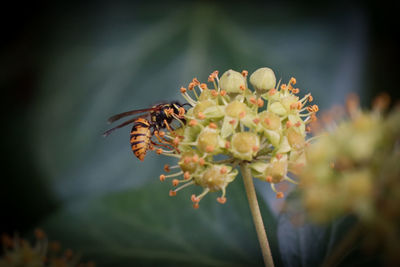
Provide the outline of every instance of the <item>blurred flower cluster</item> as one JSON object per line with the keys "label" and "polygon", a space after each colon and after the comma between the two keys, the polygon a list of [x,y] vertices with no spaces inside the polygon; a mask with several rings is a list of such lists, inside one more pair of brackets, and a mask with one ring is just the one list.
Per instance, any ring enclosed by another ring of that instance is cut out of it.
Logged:
{"label": "blurred flower cluster", "polygon": [[[344,108],[337,108],[322,117],[322,121],[325,121],[324,131],[319,131],[320,137],[312,145],[307,148],[307,164],[300,176],[302,196],[306,209],[313,220],[319,222],[327,222],[340,216],[348,214],[355,214],[360,222],[366,229],[367,244],[381,246],[383,240],[384,250],[399,260],[400,242],[399,226],[400,220],[400,108],[395,109],[390,112],[385,111],[389,101],[388,96],[383,95],[375,100],[372,112],[359,109],[357,96],[353,95],[349,99],[347,105],[347,116]],[[333,118],[343,113],[342,119]]]}
{"label": "blurred flower cluster", "polygon": [[[201,199],[210,192],[221,191],[221,195],[216,200],[221,203],[226,203],[226,187],[234,180],[238,173],[236,166],[243,162],[249,163],[253,176],[269,183],[279,198],[283,197],[283,193],[276,190],[274,185],[283,181],[296,182],[288,177],[288,172],[298,173],[300,168],[305,162],[305,156],[304,149],[307,144],[306,137],[309,130],[308,124],[316,120],[317,105],[306,105],[313,100],[310,93],[301,98],[297,96],[299,89],[295,88],[296,78],[291,78],[287,84],[276,84],[276,78],[274,72],[269,68],[264,67],[257,70],[249,76],[249,81],[254,90],[248,87],[248,71],[239,72],[232,70],[226,71],[220,78],[216,70],[208,76],[208,82],[212,84],[212,88],[194,78],[187,87],[183,87],[179,90],[191,108],[186,111],[181,108],[180,117],[185,119],[176,118],[181,125],[177,130],[169,129],[168,133],[162,132],[157,134],[173,149],[158,149],[157,153],[178,158],[179,162],[176,166],[165,166],[165,171],[169,172],[173,169],[178,169],[177,173],[160,175],[161,182],[171,177],[173,186],[181,185],[169,193],[172,197],[180,190],[190,185],[197,185],[203,187],[202,193],[198,195],[192,195],[193,207],[197,208]],[[179,175],[184,178],[178,179]]]}
{"label": "blurred flower cluster", "polygon": [[61,250],[61,245],[57,242],[48,242],[46,235],[41,229],[35,229],[36,244],[32,245],[27,241],[16,236],[13,237],[3,234],[2,239],[4,254],[0,259],[0,267],[77,267],[93,267],[96,265],[91,262],[85,263],[79,263],[79,256],[73,253],[72,250],[68,249],[63,252]]}

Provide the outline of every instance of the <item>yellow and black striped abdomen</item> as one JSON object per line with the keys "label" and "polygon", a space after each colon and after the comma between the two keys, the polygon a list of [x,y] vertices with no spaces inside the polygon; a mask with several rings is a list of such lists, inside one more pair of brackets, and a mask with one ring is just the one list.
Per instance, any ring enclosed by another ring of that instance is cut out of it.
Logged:
{"label": "yellow and black striped abdomen", "polygon": [[150,127],[150,123],[145,119],[141,118],[138,118],[134,123],[130,136],[130,141],[132,149],[135,155],[139,160],[143,161],[146,155],[147,151],[149,147],[151,135]]}

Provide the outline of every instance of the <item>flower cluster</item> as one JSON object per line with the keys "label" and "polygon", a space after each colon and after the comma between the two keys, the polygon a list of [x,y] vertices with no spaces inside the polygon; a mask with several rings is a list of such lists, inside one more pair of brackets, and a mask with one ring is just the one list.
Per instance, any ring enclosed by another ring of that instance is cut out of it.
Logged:
{"label": "flower cluster", "polygon": [[340,122],[331,117],[340,113],[345,114],[344,109],[336,109],[335,112],[322,117],[330,131],[322,133],[315,143],[308,147],[306,152],[308,164],[303,170],[300,176],[303,202],[311,218],[318,222],[326,222],[347,214],[355,214],[362,226],[366,228],[370,244],[379,245],[383,241],[384,250],[396,257],[400,261],[398,254],[400,250],[400,236],[398,230],[400,223],[400,158],[400,110],[396,109],[385,115],[384,108],[388,102],[388,96],[377,97],[372,111],[362,111],[358,106],[357,98],[353,95],[348,101],[347,107],[348,115]]}
{"label": "flower cluster", "polygon": [[26,266],[29,267],[70,267],[74,266],[83,267],[93,267],[96,265],[92,262],[85,263],[79,263],[79,256],[73,253],[72,250],[68,249],[61,253],[61,245],[57,242],[48,242],[46,235],[41,229],[35,229],[36,244],[32,245],[27,241],[16,236],[15,237],[11,237],[5,234],[2,237],[2,241],[4,250],[4,254],[0,259],[0,267]]}
{"label": "flower cluster", "polygon": [[296,86],[296,78],[291,78],[287,84],[277,84],[274,72],[269,68],[259,68],[249,78],[253,91],[248,86],[248,71],[237,72],[233,70],[226,71],[222,76],[218,78],[218,71],[214,71],[208,78],[208,82],[212,84],[210,89],[206,83],[201,83],[195,78],[189,83],[188,87],[183,87],[179,90],[191,108],[184,112],[184,120],[179,120],[182,126],[174,131],[160,133],[174,148],[170,150],[158,149],[157,153],[175,157],[179,159],[178,165],[171,167],[167,165],[164,169],[167,173],[172,169],[180,169],[174,174],[161,174],[160,181],[171,178],[173,186],[181,185],[169,193],[172,197],[180,190],[190,185],[198,185],[204,188],[202,193],[191,197],[196,209],[199,205],[199,201],[209,192],[221,191],[223,193],[217,199],[221,204],[226,202],[226,187],[234,180],[238,173],[236,166],[242,162],[249,162],[253,176],[269,183],[280,199],[284,193],[276,191],[275,184],[285,181],[296,182],[288,177],[288,172],[298,173],[300,168],[305,162],[305,156],[304,149],[307,144],[306,139],[309,123],[316,120],[317,105],[306,105],[313,100],[311,94],[307,94],[302,98],[296,95],[300,91]]}

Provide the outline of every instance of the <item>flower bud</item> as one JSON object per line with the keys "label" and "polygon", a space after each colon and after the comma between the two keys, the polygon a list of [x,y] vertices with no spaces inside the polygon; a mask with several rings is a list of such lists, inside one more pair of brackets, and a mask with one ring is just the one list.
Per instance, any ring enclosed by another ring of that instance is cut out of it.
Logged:
{"label": "flower bud", "polygon": [[196,170],[198,166],[198,164],[194,162],[193,161],[192,159],[195,154],[195,153],[191,151],[183,154],[182,155],[180,160],[179,163],[178,163],[183,172],[185,172],[194,173]]}
{"label": "flower bud", "polygon": [[233,70],[228,70],[222,75],[220,79],[219,84],[222,90],[224,90],[229,93],[240,93],[243,91],[239,88],[242,86],[243,87],[246,83],[245,79],[242,75],[242,74]]}
{"label": "flower bud", "polygon": [[255,156],[256,155],[258,151],[253,148],[256,148],[260,146],[260,143],[259,138],[256,134],[249,132],[240,132],[233,135],[231,143],[232,144],[231,149],[231,151],[235,157],[245,160],[252,160],[253,156]]}
{"label": "flower bud", "polygon": [[255,89],[256,89],[259,94],[264,93],[271,89],[275,87],[276,83],[276,78],[274,73],[270,68],[264,67],[265,68],[260,68],[255,71],[250,77],[250,82]]}
{"label": "flower bud", "polygon": [[216,152],[216,151],[218,148],[218,133],[215,131],[211,131],[211,130],[207,128],[201,132],[198,138],[198,146],[199,150],[203,153],[205,152],[207,153],[211,153]]}
{"label": "flower bud", "polygon": [[242,114],[246,112],[246,105],[243,103],[236,100],[226,106],[225,111],[226,115],[233,118],[240,118],[241,114]]}
{"label": "flower bud", "polygon": [[212,165],[212,167],[210,167],[204,172],[202,176],[196,179],[196,183],[202,186],[207,188],[212,192],[218,191],[223,189],[224,188],[235,178],[237,174],[237,170],[232,171],[231,173],[232,168],[230,166],[220,165]]}

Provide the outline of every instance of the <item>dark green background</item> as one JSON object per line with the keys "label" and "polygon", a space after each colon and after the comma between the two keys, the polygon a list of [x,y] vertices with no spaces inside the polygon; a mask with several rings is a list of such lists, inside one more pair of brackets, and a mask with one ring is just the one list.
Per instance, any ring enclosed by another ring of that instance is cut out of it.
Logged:
{"label": "dark green background", "polygon": [[[163,165],[175,162],[150,153],[143,163],[133,157],[128,141],[129,129],[125,128],[104,139],[100,135],[108,126],[105,121],[110,115],[128,110],[147,107],[159,101],[180,99],[179,88],[196,76],[203,82],[215,68],[222,73],[228,69],[253,71],[265,65],[274,69],[277,77],[286,81],[292,76],[296,77],[302,93],[311,92],[322,110],[341,103],[349,92],[359,92],[365,107],[378,92],[387,91],[397,100],[399,95],[396,87],[398,51],[394,29],[396,14],[390,6],[371,2],[364,4],[333,1],[327,4],[316,2],[307,5],[293,2],[223,2],[211,1],[179,2],[126,2],[114,1],[73,4],[62,2],[17,3],[2,8],[0,64],[1,108],[1,168],[0,200],[1,206],[0,231],[30,236],[34,227],[41,226],[52,239],[56,239],[84,255],[83,260],[91,259],[101,266],[262,266],[262,260],[240,177],[228,187],[228,202],[222,206],[215,201],[216,195],[212,194],[203,200],[199,210],[192,210],[189,196],[201,189],[192,187],[173,199],[167,196],[170,186],[157,181]],[[323,227],[306,226],[294,228],[276,211],[282,200],[276,201],[273,193],[265,183],[256,183],[276,265],[307,266],[319,264],[338,236],[335,226]]]}

